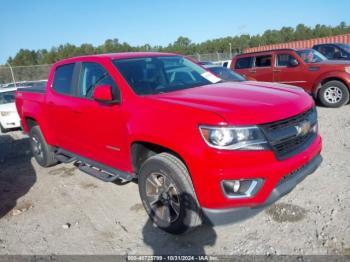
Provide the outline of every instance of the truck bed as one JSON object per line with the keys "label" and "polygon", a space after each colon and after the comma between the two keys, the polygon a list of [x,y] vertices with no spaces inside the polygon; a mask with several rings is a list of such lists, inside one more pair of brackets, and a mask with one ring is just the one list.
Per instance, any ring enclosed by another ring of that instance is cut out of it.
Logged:
{"label": "truck bed", "polygon": [[[18,88],[16,94],[16,107],[19,115],[21,119],[24,132],[29,132],[26,125],[23,125],[23,122],[27,116],[28,117],[37,119],[41,119],[41,117],[44,111],[45,103],[45,99],[46,87],[31,87],[27,88]],[[25,111],[25,116],[24,114]]]}

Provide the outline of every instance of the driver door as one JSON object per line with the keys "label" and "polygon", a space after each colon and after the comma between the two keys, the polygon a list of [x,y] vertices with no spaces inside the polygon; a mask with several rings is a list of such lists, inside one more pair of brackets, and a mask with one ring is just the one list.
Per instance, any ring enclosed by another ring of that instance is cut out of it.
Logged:
{"label": "driver door", "polygon": [[81,132],[79,140],[81,151],[87,158],[121,170],[125,167],[122,161],[126,157],[121,155],[126,154],[126,132],[125,117],[120,103],[104,104],[93,99],[94,88],[99,85],[108,85],[112,86],[114,100],[121,97],[119,91],[115,82],[107,70],[100,64],[92,62],[82,62],[78,86],[78,95],[79,99],[78,114],[76,120],[75,125],[79,125]]}
{"label": "driver door", "polygon": [[[298,86],[305,89],[308,87],[307,77],[305,75],[305,69],[302,68],[306,67],[295,57],[292,54],[288,53],[277,53],[276,56],[275,61],[275,66],[273,72],[273,74],[274,82],[278,82],[284,84],[293,85]],[[298,65],[292,66],[290,65],[289,61],[293,59],[296,59],[299,63]]]}

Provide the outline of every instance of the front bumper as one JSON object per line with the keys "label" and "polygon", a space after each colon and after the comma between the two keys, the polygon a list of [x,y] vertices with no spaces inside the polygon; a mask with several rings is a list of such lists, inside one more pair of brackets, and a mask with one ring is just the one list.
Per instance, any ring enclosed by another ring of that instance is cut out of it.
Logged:
{"label": "front bumper", "polygon": [[276,187],[272,191],[269,196],[263,204],[258,206],[250,207],[243,207],[223,209],[216,209],[202,208],[203,213],[212,225],[219,225],[237,222],[253,216],[262,211],[266,207],[270,205],[288,193],[298,184],[306,177],[314,172],[318,168],[322,161],[321,155],[317,155],[311,160],[306,164],[296,171],[282,178]]}

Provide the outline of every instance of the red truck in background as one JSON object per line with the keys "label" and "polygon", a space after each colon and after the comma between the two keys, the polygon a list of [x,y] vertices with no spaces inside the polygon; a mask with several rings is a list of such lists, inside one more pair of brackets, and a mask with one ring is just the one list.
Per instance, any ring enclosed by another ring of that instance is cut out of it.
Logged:
{"label": "red truck in background", "polygon": [[350,78],[350,61],[333,60],[329,60],[320,53],[312,49],[278,49],[275,50],[241,54],[234,57],[231,64],[231,69],[244,76],[258,81],[283,83],[298,86],[302,88],[316,99],[323,105],[327,107],[339,107],[349,102]]}
{"label": "red truck in background", "polygon": [[312,98],[300,88],[253,82],[225,82],[200,66],[182,56],[168,53],[121,53],[79,57],[62,60],[52,67],[46,89],[36,88],[18,89],[16,103],[24,131],[30,135],[33,155],[40,165],[46,167],[61,163],[74,162],[77,167],[88,174],[107,182],[121,179],[129,181],[137,178],[142,202],[151,219],[162,229],[171,233],[181,233],[198,225],[205,219],[214,225],[228,223],[257,212],[289,192],[308,175],[314,172],[321,162],[321,138],[318,132],[316,110]]}

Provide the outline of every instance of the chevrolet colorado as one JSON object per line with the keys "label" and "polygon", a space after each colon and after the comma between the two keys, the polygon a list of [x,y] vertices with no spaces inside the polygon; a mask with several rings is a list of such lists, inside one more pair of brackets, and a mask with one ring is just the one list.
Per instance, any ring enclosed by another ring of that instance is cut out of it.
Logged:
{"label": "chevrolet colorado", "polygon": [[52,67],[46,88],[33,88],[17,89],[16,104],[24,131],[29,134],[34,157],[41,166],[47,167],[60,163],[74,162],[79,169],[88,174],[107,182],[118,180],[137,180],[142,203],[151,219],[162,229],[171,233],[182,233],[206,221],[214,225],[233,222],[245,214],[252,214],[275,201],[290,191],[303,179],[317,169],[321,161],[321,138],[318,132],[316,110],[312,98],[300,88],[275,84],[252,82],[225,82],[202,67],[182,56],[168,53],[118,53],[69,58],[58,62]]}

